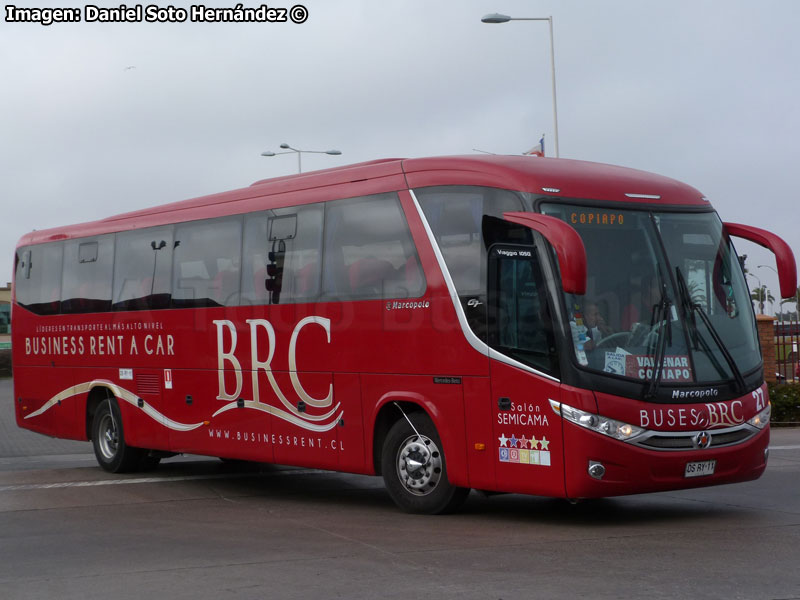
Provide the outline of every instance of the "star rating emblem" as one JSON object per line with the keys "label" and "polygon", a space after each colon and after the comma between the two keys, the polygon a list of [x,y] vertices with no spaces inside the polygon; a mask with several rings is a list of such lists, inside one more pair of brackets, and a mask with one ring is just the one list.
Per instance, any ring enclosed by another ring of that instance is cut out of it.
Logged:
{"label": "star rating emblem", "polygon": [[548,450],[548,447],[550,442],[543,436],[542,440],[540,440],[541,448],[543,450]]}
{"label": "star rating emblem", "polygon": [[501,437],[498,438],[500,443],[500,446],[503,447],[507,447],[507,444],[509,440],[510,439],[506,438],[504,434],[501,434]]}
{"label": "star rating emblem", "polygon": [[531,448],[532,450],[536,450],[538,447],[539,441],[534,437],[532,437],[530,441]]}
{"label": "star rating emblem", "polygon": [[520,448],[522,448],[524,449],[528,447],[529,440],[524,436],[520,438]]}
{"label": "star rating emblem", "polygon": [[519,439],[515,437],[516,436],[512,434],[512,436],[510,439],[512,449],[513,448],[517,448],[519,440]]}

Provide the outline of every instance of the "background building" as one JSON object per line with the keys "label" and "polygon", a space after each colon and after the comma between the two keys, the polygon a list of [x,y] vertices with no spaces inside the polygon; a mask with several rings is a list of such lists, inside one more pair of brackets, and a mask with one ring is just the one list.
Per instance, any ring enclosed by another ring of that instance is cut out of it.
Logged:
{"label": "background building", "polygon": [[10,343],[10,320],[11,298],[11,283],[7,283],[5,287],[0,287],[0,343],[5,342]]}
{"label": "background building", "polygon": [[11,355],[11,331],[10,320],[11,298],[11,283],[7,283],[5,287],[0,287],[0,376],[5,376],[10,375]]}

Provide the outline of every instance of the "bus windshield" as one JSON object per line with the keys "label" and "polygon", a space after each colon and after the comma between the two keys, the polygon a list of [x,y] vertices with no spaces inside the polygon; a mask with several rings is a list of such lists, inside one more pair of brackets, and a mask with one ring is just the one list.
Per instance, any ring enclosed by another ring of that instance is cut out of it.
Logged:
{"label": "bus windshield", "polygon": [[584,368],[619,377],[650,382],[652,386],[688,383],[705,384],[735,380],[742,382],[742,375],[759,367],[761,359],[748,291],[738,259],[729,241],[724,235],[721,221],[714,212],[682,213],[641,210],[612,210],[584,205],[545,204],[542,211],[570,223],[580,235],[586,248],[588,278],[586,295],[564,294],[576,360]]}

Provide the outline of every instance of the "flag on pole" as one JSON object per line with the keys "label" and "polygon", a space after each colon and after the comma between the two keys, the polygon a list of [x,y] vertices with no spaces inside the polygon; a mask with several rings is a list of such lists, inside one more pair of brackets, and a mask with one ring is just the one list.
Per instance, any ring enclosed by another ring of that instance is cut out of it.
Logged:
{"label": "flag on pole", "polygon": [[532,156],[544,157],[544,133],[537,144],[528,151],[523,153],[523,155]]}

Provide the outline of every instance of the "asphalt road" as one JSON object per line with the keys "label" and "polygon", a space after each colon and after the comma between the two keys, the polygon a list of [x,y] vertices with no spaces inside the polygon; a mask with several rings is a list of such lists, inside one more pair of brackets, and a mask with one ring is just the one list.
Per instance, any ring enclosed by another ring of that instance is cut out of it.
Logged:
{"label": "asphalt road", "polygon": [[770,465],[760,481],[731,486],[594,501],[573,506],[563,501],[514,495],[486,497],[473,493],[460,514],[435,517],[412,516],[397,512],[377,478],[271,466],[238,468],[198,456],[166,460],[155,473],[120,476],[107,474],[96,466],[89,443],[55,440],[17,429],[12,416],[11,380],[0,380],[0,599],[168,598],[172,600],[300,598],[514,598],[642,598],[799,599],[800,591],[800,430],[773,429]]}

